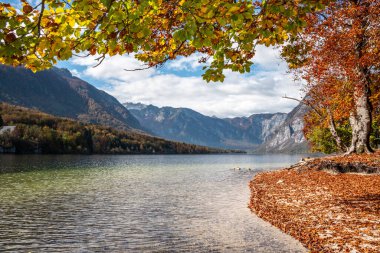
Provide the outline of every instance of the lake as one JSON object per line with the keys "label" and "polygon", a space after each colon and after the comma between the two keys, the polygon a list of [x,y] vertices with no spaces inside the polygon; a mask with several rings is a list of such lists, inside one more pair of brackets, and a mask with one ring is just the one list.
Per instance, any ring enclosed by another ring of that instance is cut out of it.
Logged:
{"label": "lake", "polygon": [[[167,155],[73,156],[69,155],[51,156],[34,155],[26,156],[0,155],[0,252],[307,252],[300,243],[257,217],[247,208],[250,192],[247,184],[257,172],[276,169],[300,161],[301,155],[257,155],[235,154],[233,155]],[[233,170],[240,166],[242,170]]]}

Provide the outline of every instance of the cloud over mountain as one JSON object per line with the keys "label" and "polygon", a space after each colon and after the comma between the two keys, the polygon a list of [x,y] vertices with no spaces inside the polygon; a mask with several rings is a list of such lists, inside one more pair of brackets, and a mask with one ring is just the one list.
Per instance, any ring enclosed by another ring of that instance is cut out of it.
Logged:
{"label": "cloud over mountain", "polygon": [[[106,84],[104,89],[122,102],[139,102],[161,106],[186,107],[196,110],[206,115],[222,117],[231,117],[266,112],[270,113],[279,112],[288,112],[298,103],[280,98],[285,94],[296,97],[300,97],[299,87],[287,72],[286,64],[279,57],[279,49],[258,47],[255,59],[255,64],[251,73],[243,75],[227,71],[225,81],[221,83],[206,83],[201,77],[201,69],[202,65],[196,61],[201,56],[196,54],[186,58],[180,58],[167,64],[162,68],[157,69],[153,68],[142,71],[125,71],[124,69],[142,68],[142,63],[136,60],[133,56],[115,56],[111,58],[106,58],[100,66],[93,68],[96,62],[93,58],[76,58],[71,61],[73,72],[85,79],[89,78],[97,80]],[[84,70],[78,72],[80,68]]]}

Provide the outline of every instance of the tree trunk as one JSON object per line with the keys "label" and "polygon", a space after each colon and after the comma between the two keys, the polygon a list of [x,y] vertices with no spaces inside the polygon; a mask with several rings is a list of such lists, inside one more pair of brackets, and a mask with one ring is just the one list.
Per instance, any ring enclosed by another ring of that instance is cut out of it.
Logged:
{"label": "tree trunk", "polygon": [[370,87],[371,81],[370,74],[370,70],[367,66],[363,66],[361,62],[368,39],[366,32],[369,23],[368,20],[368,4],[361,18],[361,32],[359,37],[360,39],[356,45],[355,50],[357,61],[357,72],[358,82],[354,92],[354,109],[351,113],[349,119],[352,130],[352,138],[351,145],[347,153],[372,153],[373,151],[370,146],[370,137],[372,121],[371,108],[369,97],[370,97]]}
{"label": "tree trunk", "polygon": [[347,151],[347,147],[343,144],[341,139],[337,132],[336,127],[336,125],[332,114],[330,110],[331,109],[327,109],[328,114],[329,118],[329,128],[333,138],[334,138],[335,141],[339,150],[339,151],[343,152]]}
{"label": "tree trunk", "polygon": [[349,119],[352,130],[352,138],[351,145],[347,152],[348,154],[353,153],[372,153],[373,151],[370,146],[371,121],[372,121],[370,105],[369,98],[369,92],[365,89],[359,96],[355,96],[356,99],[355,104],[355,111],[352,112]]}

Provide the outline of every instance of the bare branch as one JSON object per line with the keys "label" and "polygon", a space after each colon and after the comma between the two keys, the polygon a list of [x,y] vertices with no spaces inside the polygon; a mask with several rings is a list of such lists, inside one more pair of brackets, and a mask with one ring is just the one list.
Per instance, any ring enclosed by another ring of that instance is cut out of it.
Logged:
{"label": "bare branch", "polygon": [[38,31],[37,38],[39,38],[41,34],[41,23],[43,15],[43,13],[45,9],[45,0],[42,0],[41,4],[41,8],[40,13],[39,15],[37,24],[35,28],[37,28]]}
{"label": "bare branch", "polygon": [[82,58],[85,58],[91,55],[89,53],[84,55],[80,55],[73,53],[73,57],[74,56]]}
{"label": "bare branch", "polygon": [[72,6],[68,1],[64,0],[62,1],[68,5],[68,6],[72,8]]}
{"label": "bare branch", "polygon": [[[171,57],[167,56],[169,57],[167,57],[161,61],[158,62],[150,66],[144,68],[128,69],[123,69],[126,71],[136,71],[149,69],[154,67],[161,66],[166,62],[171,59],[173,58]],[[173,55],[175,56],[175,54],[179,51],[186,41],[184,41],[176,48],[177,49],[173,51]]]}
{"label": "bare branch", "polygon": [[33,8],[34,10],[38,8],[42,3],[41,1],[39,4],[38,4],[34,7]]}
{"label": "bare branch", "polygon": [[302,99],[300,99],[289,97],[285,95],[285,96],[281,97],[287,99],[294,100],[305,105],[309,107],[314,111],[321,117],[323,117],[322,113],[313,105],[306,100],[304,99],[300,100]]}
{"label": "bare branch", "polygon": [[95,68],[99,66],[104,60],[106,56],[105,55],[104,53],[103,55],[95,59],[96,60],[99,62],[92,68]]}
{"label": "bare branch", "polygon": [[157,67],[156,68],[160,65],[151,65],[153,66],[149,66],[142,68],[128,69],[123,69],[126,71],[131,72],[136,71],[140,71],[149,69],[153,67]]}

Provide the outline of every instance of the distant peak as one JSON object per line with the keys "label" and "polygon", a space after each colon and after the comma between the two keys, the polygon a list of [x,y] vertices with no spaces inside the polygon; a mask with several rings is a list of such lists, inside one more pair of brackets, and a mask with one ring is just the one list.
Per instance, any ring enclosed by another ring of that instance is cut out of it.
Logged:
{"label": "distant peak", "polygon": [[122,104],[129,110],[142,110],[148,107],[148,105],[141,103],[139,103],[127,102]]}
{"label": "distant peak", "polygon": [[72,77],[72,73],[66,68],[61,68],[53,67],[52,70],[58,74],[62,76],[68,77]]}

